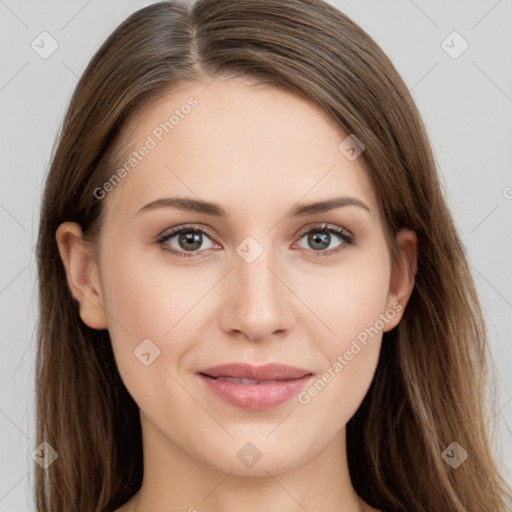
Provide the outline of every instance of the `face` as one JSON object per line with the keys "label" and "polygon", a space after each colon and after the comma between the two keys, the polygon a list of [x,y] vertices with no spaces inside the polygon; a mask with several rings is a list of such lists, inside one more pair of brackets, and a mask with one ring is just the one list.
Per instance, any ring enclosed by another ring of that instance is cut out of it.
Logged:
{"label": "face", "polygon": [[[96,192],[106,210],[104,230],[96,248],[90,281],[92,292],[81,296],[81,317],[89,326],[108,328],[119,371],[127,388],[140,408],[145,436],[152,436],[196,461],[227,472],[256,475],[276,474],[304,463],[323,451],[352,417],[367,392],[377,364],[383,331],[391,330],[400,320],[411,283],[393,271],[376,196],[362,159],[339,145],[348,137],[319,108],[287,92],[241,79],[216,80],[206,87],[206,83],[186,83],[148,107],[129,125],[130,148],[137,153],[115,180]],[[230,363],[244,363],[256,367],[274,362],[300,369],[300,374],[242,374],[264,379],[289,378],[288,382],[239,383],[200,375],[199,371]],[[344,198],[330,207],[305,207]],[[261,459],[252,468],[248,460],[260,453]]]}

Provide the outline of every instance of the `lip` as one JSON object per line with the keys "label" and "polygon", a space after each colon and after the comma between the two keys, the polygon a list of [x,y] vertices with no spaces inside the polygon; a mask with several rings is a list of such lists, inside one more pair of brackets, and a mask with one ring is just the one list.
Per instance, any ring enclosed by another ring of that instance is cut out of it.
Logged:
{"label": "lip", "polygon": [[[263,410],[272,408],[277,406],[299,393],[306,383],[313,375],[309,370],[273,363],[256,367],[242,363],[233,363],[203,369],[197,372],[198,376],[204,381],[207,386],[214,394],[230,404],[249,410]],[[259,381],[258,383],[248,383],[232,381],[235,379],[247,379]]]}
{"label": "lip", "polygon": [[212,377],[224,377],[243,378],[264,381],[273,380],[296,379],[312,373],[311,371],[304,369],[276,363],[271,363],[259,366],[254,366],[244,363],[230,363],[199,370],[197,373],[206,374]]}

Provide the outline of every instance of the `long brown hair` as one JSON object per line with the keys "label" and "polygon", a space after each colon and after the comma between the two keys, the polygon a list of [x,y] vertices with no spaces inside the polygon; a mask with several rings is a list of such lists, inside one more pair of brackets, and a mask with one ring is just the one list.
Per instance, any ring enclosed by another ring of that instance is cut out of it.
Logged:
{"label": "long brown hair", "polygon": [[[45,440],[60,454],[46,471],[36,465],[35,496],[38,512],[111,511],[121,506],[141,487],[143,472],[139,409],[122,382],[115,363],[108,331],[91,329],[82,322],[68,286],[54,235],[61,222],[77,221],[90,241],[101,235],[102,205],[93,192],[110,178],[124,144],[123,128],[144,106],[178,84],[199,79],[244,75],[293,93],[322,107],[347,134],[354,134],[366,145],[362,157],[377,193],[391,249],[395,255],[394,236],[402,226],[413,229],[418,235],[419,253],[415,287],[399,326],[384,335],[379,363],[369,392],[347,427],[348,462],[354,489],[367,503],[382,510],[426,512],[453,511],[461,512],[504,511],[512,496],[495,463],[487,423],[492,411],[485,410],[488,355],[485,327],[464,249],[444,200],[426,131],[408,90],[392,63],[370,36],[337,9],[319,0],[200,0],[192,5],[180,1],[157,3],[137,11],[124,21],[97,51],[77,85],[67,111],[46,181],[38,240],[39,308],[36,390],[37,445]],[[468,453],[468,458],[455,470],[441,454],[454,441]]]}

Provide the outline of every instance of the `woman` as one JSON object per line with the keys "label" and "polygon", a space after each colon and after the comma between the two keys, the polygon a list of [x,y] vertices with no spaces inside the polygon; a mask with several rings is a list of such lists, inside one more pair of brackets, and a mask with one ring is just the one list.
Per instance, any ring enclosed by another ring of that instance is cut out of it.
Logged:
{"label": "woman", "polygon": [[162,2],[137,11],[118,27],[94,56],[74,91],[47,179],[42,209],[38,248],[40,291],[37,415],[38,442],[46,442],[59,454],[45,472],[37,470],[35,494],[38,511],[115,511],[120,512],[254,510],[391,511],[505,511],[511,493],[497,470],[486,430],[483,398],[487,355],[485,327],[464,251],[440,189],[435,163],[422,122],[408,90],[391,63],[367,33],[334,8],[318,0],[260,1],[201,0],[194,4]]}

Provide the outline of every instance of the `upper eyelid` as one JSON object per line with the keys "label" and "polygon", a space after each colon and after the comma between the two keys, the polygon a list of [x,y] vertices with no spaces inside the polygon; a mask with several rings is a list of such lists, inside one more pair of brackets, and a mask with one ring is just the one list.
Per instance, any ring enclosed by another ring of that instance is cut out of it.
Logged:
{"label": "upper eyelid", "polygon": [[158,240],[165,239],[175,236],[181,232],[186,231],[199,231],[204,233],[211,238],[215,236],[210,233],[209,229],[201,226],[187,225],[188,224],[176,227],[165,230],[162,234],[158,236]]}
{"label": "upper eyelid", "polygon": [[353,236],[351,232],[347,229],[341,226],[337,226],[337,225],[326,222],[322,222],[318,223],[314,223],[310,225],[299,231],[299,235],[296,236],[302,236],[310,231],[317,230],[319,231],[324,230],[328,231],[331,230],[340,231],[349,236]]}

